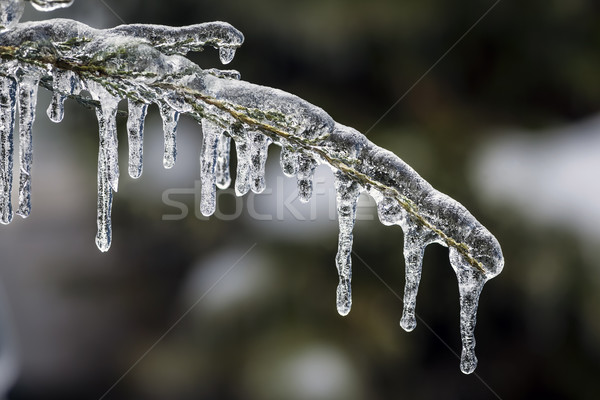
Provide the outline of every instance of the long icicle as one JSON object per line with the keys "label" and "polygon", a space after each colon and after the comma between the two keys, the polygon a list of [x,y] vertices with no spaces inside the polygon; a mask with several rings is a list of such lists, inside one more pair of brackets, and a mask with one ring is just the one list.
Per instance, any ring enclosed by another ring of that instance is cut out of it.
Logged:
{"label": "long icicle", "polygon": [[231,182],[230,169],[230,146],[231,138],[225,132],[221,132],[218,139],[217,153],[216,174],[216,184],[219,189],[226,189],[230,186]]}
{"label": "long icicle", "polygon": [[13,168],[13,139],[15,116],[17,82],[12,78],[4,76],[0,76],[0,223],[7,224],[11,222],[13,216],[11,199]]}
{"label": "long icicle", "polygon": [[100,107],[96,108],[96,114],[99,126],[98,184],[97,225],[96,245],[101,251],[106,252],[110,248],[112,237],[111,216],[113,193],[118,190],[119,171],[118,164],[118,147],[116,123],[116,117],[119,99],[108,92],[99,84],[88,80],[87,85],[92,97],[100,102]]}
{"label": "long icicle", "polygon": [[249,131],[250,149],[250,183],[252,192],[257,193],[262,193],[266,187],[265,178],[265,169],[268,152],[268,148],[272,141],[271,139],[262,133],[257,131]]}
{"label": "long icicle", "polygon": [[240,126],[234,126],[232,129],[233,136],[235,143],[237,155],[237,166],[235,186],[235,191],[237,196],[244,196],[250,189],[250,146],[248,134],[244,127]]}
{"label": "long icicle", "polygon": [[478,303],[480,294],[484,285],[487,280],[484,274],[472,268],[468,262],[466,262],[456,249],[450,247],[450,262],[457,276],[459,290],[460,312],[460,327],[462,347],[460,367],[462,372],[466,374],[472,373],[476,368],[478,360],[475,354],[476,341],[474,335]]}
{"label": "long icicle", "polygon": [[41,77],[35,72],[23,72],[19,74],[18,79],[19,101],[19,165],[20,176],[19,181],[19,204],[17,214],[24,218],[30,215],[31,209],[31,171],[33,158],[32,143],[32,128],[35,117],[37,99],[38,85]]}
{"label": "long icicle", "polygon": [[422,230],[416,227],[405,230],[404,235],[405,282],[403,305],[403,312],[400,322],[400,326],[407,332],[413,331],[417,324],[416,319],[416,300],[422,273],[422,265],[426,244],[423,240]]}
{"label": "long icicle", "polygon": [[201,190],[200,211],[205,216],[210,216],[215,212],[216,206],[216,169],[218,141],[219,137],[222,133],[222,128],[206,118],[201,121],[203,135],[200,161],[201,167]]}
{"label": "long icicle", "polygon": [[352,265],[351,257],[353,240],[353,228],[355,223],[358,198],[360,194],[360,187],[357,182],[338,170],[335,174],[335,182],[339,228],[338,251],[336,257],[336,266],[338,271],[339,281],[336,293],[336,304],[338,313],[343,316],[347,315],[350,311],[352,302],[352,292],[351,287]]}

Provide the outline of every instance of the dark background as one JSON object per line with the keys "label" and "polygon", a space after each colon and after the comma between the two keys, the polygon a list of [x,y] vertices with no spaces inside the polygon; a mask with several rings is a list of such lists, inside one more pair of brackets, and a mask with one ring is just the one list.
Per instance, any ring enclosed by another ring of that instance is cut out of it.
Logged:
{"label": "dark background", "polygon": [[[592,0],[475,1],[407,0],[213,1],[79,0],[69,9],[42,15],[29,9],[23,20],[69,17],[102,29],[125,22],[182,25],[215,20],[228,21],[244,33],[246,40],[230,67],[240,71],[244,80],[289,91],[326,110],[337,121],[367,133],[370,140],[398,154],[435,187],[464,204],[501,242],[506,260],[505,271],[483,289],[476,333],[479,364],[475,374],[466,376],[459,371],[459,316],[457,284],[444,247],[430,246],[426,253],[417,310],[420,320],[416,330],[407,334],[398,325],[402,310],[403,270],[401,229],[381,226],[365,197],[355,231],[352,313],[342,319],[335,311],[337,229],[331,214],[332,178],[326,168],[320,170],[318,192],[310,205],[292,204],[308,218],[275,215],[280,193],[293,191],[294,181],[281,178],[276,147],[270,149],[269,193],[236,201],[229,191],[218,200],[222,216],[244,209],[239,218],[197,218],[193,210],[201,130],[191,119],[183,117],[179,129],[179,160],[174,170],[162,171],[160,118],[154,105],[147,119],[144,175],[137,181],[126,176],[125,120],[119,121],[122,180],[113,207],[113,246],[105,255],[94,247],[97,133],[95,115],[68,100],[65,121],[54,126],[44,114],[50,95],[41,88],[34,132],[33,209],[31,217],[0,228],[0,270],[19,347],[19,377],[8,394],[9,399],[118,399],[530,399],[596,399],[600,394],[600,318],[599,212],[598,163],[577,163],[600,149],[584,145],[600,128],[596,115],[600,107],[600,3]],[[219,67],[216,51],[189,55],[203,67]],[[169,220],[180,211],[164,201],[165,193],[188,207],[187,217]],[[378,123],[373,126],[400,97],[401,101]]]}

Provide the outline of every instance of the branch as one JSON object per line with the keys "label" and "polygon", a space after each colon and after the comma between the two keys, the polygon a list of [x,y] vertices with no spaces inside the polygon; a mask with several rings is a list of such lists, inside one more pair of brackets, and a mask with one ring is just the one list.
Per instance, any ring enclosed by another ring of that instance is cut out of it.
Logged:
{"label": "branch", "polygon": [[[239,196],[251,189],[257,193],[264,189],[264,166],[268,145],[272,142],[282,147],[281,162],[285,175],[297,176],[300,199],[308,202],[312,193],[312,174],[317,164],[328,164],[335,173],[340,231],[336,263],[340,278],[337,294],[338,311],[343,315],[349,313],[351,302],[351,258],[352,234],[358,194],[366,191],[377,201],[380,220],[386,225],[399,224],[405,232],[404,251],[406,262],[405,304],[401,324],[408,331],[416,326],[414,311],[424,249],[430,243],[439,243],[450,248],[450,260],[459,280],[463,350],[461,369],[469,374],[476,366],[473,334],[478,297],[484,283],[501,272],[504,262],[498,241],[461,204],[436,190],[396,155],[377,146],[356,130],[335,122],[325,111],[292,94],[239,80],[238,71],[204,70],[182,56],[191,50],[199,50],[208,45],[218,48],[222,63],[229,63],[244,36],[229,24],[220,22],[177,28],[153,25],[133,25],[104,30],[97,30],[69,19],[20,24],[0,36],[0,55],[2,59],[3,91],[18,90],[22,95],[40,82],[54,93],[52,120],[62,119],[62,103],[67,96],[73,96],[84,105],[95,109],[100,126],[98,235],[96,241],[101,250],[106,251],[110,245],[110,214],[113,192],[117,191],[119,174],[116,150],[116,125],[117,105],[120,99],[127,98],[129,103],[130,150],[130,174],[137,177],[141,171],[141,133],[147,105],[153,103],[159,104],[165,130],[165,167],[172,167],[176,157],[175,130],[179,114],[184,113],[201,122],[203,131],[201,211],[206,215],[214,213],[215,185],[226,187],[228,183],[229,140],[233,139],[238,150],[238,172],[235,187]],[[4,208],[5,222],[9,222],[10,196],[5,195],[0,206]],[[4,107],[4,132],[9,128],[11,107]],[[0,177],[0,186],[8,187],[10,178],[5,174],[9,164],[4,162],[5,178]],[[85,89],[91,94],[93,100],[85,99],[78,94]],[[6,133],[3,147],[8,151]]]}

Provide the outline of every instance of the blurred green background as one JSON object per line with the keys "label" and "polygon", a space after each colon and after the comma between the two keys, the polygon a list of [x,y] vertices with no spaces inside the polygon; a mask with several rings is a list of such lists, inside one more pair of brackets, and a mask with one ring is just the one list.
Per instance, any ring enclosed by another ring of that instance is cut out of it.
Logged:
{"label": "blurred green background", "polygon": [[[501,242],[506,260],[504,272],[483,289],[476,332],[479,364],[475,375],[462,375],[456,353],[460,352],[458,290],[445,247],[427,248],[417,309],[421,321],[411,334],[399,328],[404,280],[401,229],[380,225],[369,198],[362,199],[354,235],[353,312],[343,319],[335,311],[337,233],[331,173],[325,168],[318,169],[315,198],[307,206],[293,200],[295,181],[283,177],[278,166],[279,150],[271,147],[266,194],[235,199],[230,189],[220,194],[218,216],[208,219],[196,217],[201,128],[183,116],[178,132],[179,156],[175,169],[163,171],[160,117],[154,105],[147,118],[144,174],[138,181],[123,175],[113,208],[113,246],[105,255],[95,248],[97,127],[94,114],[67,100],[65,121],[55,126],[44,116],[50,94],[41,88],[34,132],[33,209],[31,217],[0,228],[1,278],[6,291],[19,346],[19,377],[8,399],[120,399],[286,399],[290,400],[379,399],[596,399],[600,394],[597,378],[600,371],[600,189],[597,177],[600,166],[600,3],[592,0],[473,1],[409,0],[209,1],[77,0],[71,8],[42,15],[29,7],[23,20],[68,17],[102,29],[125,22],[183,25],[216,20],[228,21],[242,31],[247,39],[230,66],[240,71],[244,80],[289,91],[324,109],[337,121],[368,133],[369,139],[399,155],[439,190],[462,202]],[[216,51],[189,55],[203,67],[219,67]],[[126,172],[125,120],[119,121],[121,170]],[[399,98],[403,99],[378,123],[374,125]]]}

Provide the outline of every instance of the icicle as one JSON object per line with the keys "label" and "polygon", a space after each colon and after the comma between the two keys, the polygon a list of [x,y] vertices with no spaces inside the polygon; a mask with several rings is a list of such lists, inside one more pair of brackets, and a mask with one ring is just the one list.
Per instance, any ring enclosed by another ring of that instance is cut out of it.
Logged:
{"label": "icicle", "polygon": [[237,167],[235,187],[236,196],[244,196],[250,189],[250,145],[247,131],[242,127],[233,127],[234,138],[237,155]]}
{"label": "icicle", "polygon": [[416,325],[416,316],[415,312],[418,289],[421,277],[423,256],[426,246],[435,241],[436,237],[434,233],[423,229],[421,225],[412,221],[398,201],[393,197],[385,197],[375,194],[380,199],[377,204],[378,216],[383,225],[401,225],[404,231],[405,286],[404,291],[404,303],[402,317],[400,321],[400,325],[405,331],[409,332],[415,329]]}
{"label": "icicle", "polygon": [[230,63],[233,59],[235,55],[236,49],[235,47],[219,47],[219,56],[221,63],[225,65]]}
{"label": "icicle", "polygon": [[280,163],[282,168],[283,173],[288,177],[296,176],[298,172],[298,153],[291,148],[286,146],[285,144],[282,144],[280,159]]}
{"label": "icicle", "polygon": [[301,201],[305,203],[309,201],[312,196],[313,190],[313,179],[314,171],[316,167],[316,162],[311,156],[304,154],[299,155],[298,171],[297,175],[298,183],[298,187],[299,197]]}
{"label": "icicle", "polygon": [[422,265],[425,248],[428,244],[423,239],[422,230],[415,224],[405,231],[404,236],[405,281],[404,295],[403,304],[403,313],[400,321],[400,325],[405,331],[410,332],[416,327],[416,300],[422,272]]}
{"label": "icicle", "polygon": [[399,223],[403,217],[403,210],[401,206],[395,198],[391,197],[384,197],[379,201],[377,202],[377,206],[378,216],[381,223],[387,226],[394,225]]}
{"label": "icicle", "polygon": [[474,333],[478,303],[481,291],[487,279],[483,273],[473,268],[453,246],[450,250],[450,262],[457,276],[459,289],[460,301],[460,326],[462,345],[461,360],[460,367],[462,372],[466,374],[472,373],[475,369],[477,365],[477,359],[475,353],[475,347],[476,343]]}
{"label": "icicle", "polygon": [[97,222],[98,230],[96,238],[96,243],[99,249],[104,252],[108,250],[111,244],[111,213],[113,192],[118,190],[119,169],[118,164],[118,146],[116,126],[116,116],[118,108],[119,99],[108,92],[101,84],[90,80],[87,84],[89,92],[94,99],[100,102],[100,107],[96,108],[96,115],[98,120],[99,130],[98,183],[98,199]]}
{"label": "icicle", "polygon": [[24,218],[30,215],[31,208],[31,168],[33,156],[32,147],[32,127],[35,117],[37,98],[38,86],[40,78],[36,73],[24,72],[18,76],[19,104],[19,132],[20,136],[19,155],[20,168],[19,191],[19,205],[17,214]]}
{"label": "icicle", "polygon": [[268,152],[268,147],[272,142],[271,138],[257,131],[249,131],[249,137],[251,145],[250,154],[250,178],[251,190],[255,193],[262,193],[266,187],[265,180],[265,168]]}
{"label": "icicle", "polygon": [[106,172],[108,181],[113,191],[118,191],[119,174],[118,157],[118,146],[116,125],[117,101],[106,104],[101,103],[101,107],[95,110],[99,124],[100,144],[100,149],[103,156],[106,160]]}
{"label": "icicle", "polygon": [[216,184],[218,188],[223,189],[227,189],[230,185],[231,181],[230,172],[230,137],[223,132],[219,136],[218,141],[217,152],[216,175]]}
{"label": "icicle", "polygon": [[97,212],[97,233],[95,241],[97,246],[100,251],[105,252],[109,250],[111,244],[112,238],[111,218],[113,194],[111,187],[108,170],[109,170],[109,162],[106,150],[101,146],[99,150],[98,165],[98,189]]}
{"label": "icicle", "polygon": [[148,105],[143,103],[131,100],[128,100],[128,119],[127,123],[128,135],[129,157],[128,171],[130,176],[133,178],[138,178],[141,176],[143,168],[143,134],[145,119],[147,112]]}
{"label": "icicle", "polygon": [[51,121],[57,123],[61,122],[64,117],[64,103],[68,95],[74,94],[80,91],[80,86],[79,79],[73,71],[67,70],[55,69],[53,72],[53,96],[50,104],[47,110],[47,115]]}
{"label": "icicle", "polygon": [[15,116],[17,82],[12,78],[4,76],[0,76],[0,215],[0,223],[7,224],[11,222],[13,214],[12,209],[11,199],[13,168],[13,139]]}
{"label": "icicle", "polygon": [[164,138],[164,153],[163,164],[165,168],[169,169],[173,167],[175,163],[177,151],[176,146],[176,133],[179,116],[179,112],[175,111],[167,103],[161,103],[159,107],[160,109],[160,114],[163,122]]}
{"label": "icicle", "polygon": [[336,293],[336,304],[338,313],[343,316],[347,315],[350,311],[352,302],[351,292],[351,277],[352,273],[351,260],[353,237],[352,231],[355,223],[358,198],[360,194],[360,187],[357,182],[350,178],[342,172],[337,171],[335,174],[335,182],[339,228],[338,251],[336,257],[336,266],[338,271],[339,281]]}
{"label": "icicle", "polygon": [[67,96],[60,93],[54,90],[51,102],[47,110],[47,115],[51,121],[57,123],[61,122],[64,116],[64,103],[67,97]]}
{"label": "icicle", "polygon": [[201,166],[201,192],[200,211],[205,216],[209,216],[214,213],[216,206],[216,173],[217,151],[219,135],[222,135],[222,129],[213,122],[207,119],[202,119],[202,128],[203,134],[201,158],[200,160]]}

